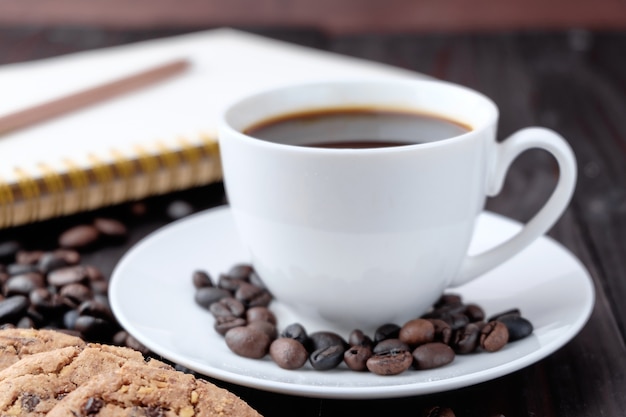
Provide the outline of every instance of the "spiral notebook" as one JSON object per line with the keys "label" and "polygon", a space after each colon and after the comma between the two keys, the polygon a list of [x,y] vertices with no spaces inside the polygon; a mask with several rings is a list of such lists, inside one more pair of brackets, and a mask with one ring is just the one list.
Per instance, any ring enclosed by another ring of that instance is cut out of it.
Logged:
{"label": "spiral notebook", "polygon": [[0,66],[0,116],[131,74],[146,68],[177,59],[186,59],[192,65],[185,72],[144,88],[0,136],[0,228],[15,226],[219,181],[221,177],[219,154],[215,132],[216,121],[219,113],[228,102],[253,91],[298,81],[334,78],[375,77],[420,77],[417,73],[377,63],[294,45],[231,29],[226,28],[78,53],[43,60]]}

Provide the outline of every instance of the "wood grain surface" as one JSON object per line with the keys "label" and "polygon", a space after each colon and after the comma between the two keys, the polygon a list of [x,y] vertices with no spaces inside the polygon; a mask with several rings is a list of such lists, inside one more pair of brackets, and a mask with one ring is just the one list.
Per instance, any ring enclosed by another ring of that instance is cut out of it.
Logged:
{"label": "wood grain surface", "polygon": [[510,30],[551,28],[622,29],[626,27],[626,3],[618,0],[508,0],[504,1],[480,0],[264,0],[120,0],[95,1],[73,0],[3,0],[0,4],[0,23],[8,24],[85,25],[113,28],[141,28],[205,26],[214,25],[276,27],[310,27],[334,34],[373,32],[397,33],[408,32]]}
{"label": "wood grain surface", "polygon": [[[266,416],[419,416],[426,407],[439,404],[452,407],[458,417],[526,416],[611,417],[623,416],[626,409],[626,157],[626,33],[606,31],[533,31],[480,34],[355,34],[331,35],[317,31],[281,29],[264,29],[256,32],[292,42],[397,65],[468,86],[487,94],[499,105],[501,112],[499,140],[522,127],[537,124],[555,129],[566,137],[576,153],[580,171],[577,189],[569,209],[549,234],[571,250],[590,271],[597,291],[597,301],[590,321],[578,336],[560,350],[532,366],[490,382],[439,394],[396,399],[352,401],[293,397],[217,382],[237,393]],[[156,31],[70,28],[7,27],[0,28],[0,63],[14,62],[179,33],[189,29]],[[541,151],[532,151],[523,155],[512,167],[502,194],[488,203],[488,209],[519,220],[527,220],[546,198],[555,182],[555,166],[550,157]],[[144,201],[149,214],[131,224],[131,238],[123,245],[88,255],[90,261],[109,274],[121,255],[141,237],[172,220],[165,211],[172,201],[185,201],[197,210],[225,203],[223,189],[218,184]],[[70,218],[0,232],[0,241],[16,236],[36,239],[77,220]]]}

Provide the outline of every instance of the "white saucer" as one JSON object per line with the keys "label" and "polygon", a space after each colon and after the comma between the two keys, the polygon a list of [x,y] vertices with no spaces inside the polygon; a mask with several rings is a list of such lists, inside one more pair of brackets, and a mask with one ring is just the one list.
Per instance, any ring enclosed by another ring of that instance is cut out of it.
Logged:
{"label": "white saucer", "polygon": [[[241,385],[287,394],[329,398],[378,398],[407,396],[449,390],[490,380],[523,368],[549,355],[573,338],[587,321],[594,303],[594,290],[588,272],[571,253],[550,238],[542,237],[519,255],[477,280],[455,290],[468,302],[475,302],[484,307],[488,315],[516,307],[535,325],[535,331],[529,338],[509,344],[500,352],[458,356],[451,365],[428,371],[409,371],[397,376],[379,376],[340,368],[330,371],[316,371],[308,367],[295,371],[283,370],[269,360],[255,360],[239,357],[229,351],[222,338],[213,329],[213,317],[195,304],[191,275],[194,270],[205,269],[216,277],[235,263],[249,260],[236,234],[230,210],[226,207],[220,207],[191,216],[169,225],[147,237],[127,253],[114,270],[110,285],[110,303],[122,326],[153,351],[172,361],[205,375]],[[490,213],[480,215],[471,251],[481,250],[505,239],[519,229],[519,223]]]}

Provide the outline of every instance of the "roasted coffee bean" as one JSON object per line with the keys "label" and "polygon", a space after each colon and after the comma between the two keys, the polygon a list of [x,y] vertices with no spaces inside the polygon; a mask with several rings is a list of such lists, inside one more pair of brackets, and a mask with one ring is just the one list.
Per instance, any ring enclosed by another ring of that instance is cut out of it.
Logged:
{"label": "roasted coffee bean", "polygon": [[43,288],[46,284],[44,276],[40,273],[36,272],[25,273],[27,274],[15,275],[8,279],[4,286],[4,296],[18,295],[27,295],[36,288]]}
{"label": "roasted coffee bean", "polygon": [[84,265],[85,272],[88,280],[92,283],[95,282],[106,281],[106,279],[102,273],[99,269],[91,265]]}
{"label": "roasted coffee bean", "polygon": [[312,352],[309,357],[309,361],[315,370],[328,370],[336,368],[343,360],[344,356],[344,346],[335,344],[320,348]]}
{"label": "roasted coffee bean", "polygon": [[262,306],[266,307],[269,306],[273,299],[273,298],[272,294],[267,291],[266,289],[259,287],[256,288],[261,288],[262,292],[256,297],[252,300],[249,301],[248,306],[251,307]]}
{"label": "roasted coffee bean", "polygon": [[519,315],[515,314],[501,315],[497,320],[505,325],[508,331],[509,336],[508,340],[511,342],[519,340],[524,338],[530,335],[533,331],[533,327],[532,323],[523,317]]}
{"label": "roasted coffee bean", "polygon": [[15,255],[15,263],[22,264],[26,264],[33,265],[39,263],[40,259],[46,252],[39,250],[30,251],[24,250],[19,250]]}
{"label": "roasted coffee bean", "polygon": [[100,236],[100,231],[92,225],[78,225],[67,230],[60,235],[58,241],[59,246],[63,248],[78,249],[84,249],[94,244]]}
{"label": "roasted coffee bean", "polygon": [[213,287],[213,283],[209,275],[206,271],[198,270],[193,272],[192,276],[192,280],[193,284],[196,289],[207,287]]}
{"label": "roasted coffee bean", "polygon": [[212,304],[222,299],[227,297],[231,297],[231,293],[225,289],[214,287],[205,287],[198,289],[195,293],[195,302],[202,307],[208,310]]}
{"label": "roasted coffee bean", "polygon": [[91,289],[85,285],[76,283],[72,284],[68,284],[60,289],[59,294],[70,307],[74,308],[78,307],[82,303],[89,300],[93,298],[93,293]]}
{"label": "roasted coffee bean", "polygon": [[429,408],[424,411],[423,416],[424,417],[455,417],[455,414],[451,408],[438,406],[434,406]]}
{"label": "roasted coffee bean", "polygon": [[483,309],[479,306],[475,304],[467,304],[465,307],[464,313],[468,318],[470,322],[477,322],[485,320],[485,313]]}
{"label": "roasted coffee bean", "polygon": [[439,314],[442,318],[449,315],[460,314],[465,314],[466,305],[462,303],[451,303],[442,306],[438,308],[433,311],[435,314]]}
{"label": "roasted coffee bean", "polygon": [[29,317],[29,316],[25,316],[23,317],[17,321],[16,326],[17,328],[26,329],[30,329],[35,328],[35,323],[32,318]]}
{"label": "roasted coffee bean", "polygon": [[101,318],[85,315],[80,315],[76,320],[74,330],[78,331],[86,339],[102,343],[108,343],[111,339],[117,328],[110,322]]}
{"label": "roasted coffee bean", "polygon": [[422,316],[421,318],[428,319],[438,319],[443,320],[451,324],[455,324],[455,320],[463,320],[458,326],[462,326],[470,321],[464,314],[466,307],[463,303],[448,303],[430,311]]}
{"label": "roasted coffee bean", "polygon": [[213,314],[214,317],[242,317],[246,310],[244,305],[238,300],[232,297],[226,297],[214,303],[209,307],[209,311]]}
{"label": "roasted coffee bean", "polygon": [[30,273],[35,273],[39,271],[37,265],[29,264],[22,264],[14,263],[6,266],[6,273],[11,276]]}
{"label": "roasted coffee bean", "polygon": [[255,307],[249,308],[246,312],[246,318],[248,322],[260,321],[264,321],[276,325],[277,322],[276,317],[273,312],[266,307],[258,306],[260,307]]}
{"label": "roasted coffee bean", "polygon": [[56,293],[52,293],[48,288],[37,288],[29,293],[29,300],[31,305],[36,311],[41,313],[41,314],[54,316],[66,310],[67,306],[63,301],[62,297]]}
{"label": "roasted coffee bean", "polygon": [[375,330],[374,338],[374,342],[377,343],[384,339],[393,338],[398,338],[399,334],[401,328],[397,324],[390,323],[382,325]]}
{"label": "roasted coffee bean", "polygon": [[486,324],[481,328],[479,340],[480,347],[487,352],[494,352],[499,350],[507,344],[509,337],[508,329],[505,324],[499,321],[493,321]]}
{"label": "roasted coffee bean", "polygon": [[360,329],[354,329],[350,334],[348,340],[348,344],[351,346],[369,346],[370,348],[374,346],[373,340],[368,336]]}
{"label": "roasted coffee bean", "polygon": [[39,270],[46,274],[53,270],[70,265],[64,257],[58,255],[53,252],[49,252],[42,254],[37,263]]}
{"label": "roasted coffee bean", "polygon": [[110,304],[107,296],[106,295],[98,294],[94,294],[93,298],[93,302],[94,301],[101,304],[110,310]]}
{"label": "roasted coffee bean", "polygon": [[118,239],[122,239],[126,237],[128,233],[127,227],[122,223],[116,219],[106,218],[96,218],[93,222],[93,226],[97,229],[100,234],[109,238]]}
{"label": "roasted coffee bean", "polygon": [[108,282],[106,281],[92,281],[89,286],[94,294],[95,295],[107,295],[108,293]]}
{"label": "roasted coffee bean", "polygon": [[81,259],[81,256],[79,252],[73,249],[60,248],[53,251],[53,255],[64,260],[67,265],[75,265],[79,263]]}
{"label": "roasted coffee bean", "polygon": [[260,276],[253,270],[250,274],[248,279],[249,283],[256,286],[260,288],[266,289],[266,287]]}
{"label": "roasted coffee bean", "polygon": [[328,331],[321,331],[310,334],[306,342],[305,346],[309,352],[311,352],[326,348],[332,346],[339,346],[343,351],[349,346],[342,337],[336,333]]}
{"label": "roasted coffee bean", "polygon": [[81,265],[76,265],[57,269],[50,272],[47,276],[48,283],[56,287],[61,287],[69,284],[76,283],[82,283],[86,281],[87,277],[87,273],[85,267]]}
{"label": "roasted coffee bean", "polygon": [[283,337],[291,338],[296,340],[305,346],[308,344],[308,337],[307,333],[305,329],[300,323],[294,323],[289,325],[281,332],[280,336]]}
{"label": "roasted coffee bean", "polygon": [[454,349],[457,353],[462,354],[467,354],[473,352],[477,348],[479,341],[480,329],[477,325],[473,323],[469,323],[464,327],[460,329],[455,332]]}
{"label": "roasted coffee bean", "polygon": [[409,351],[393,351],[372,355],[366,362],[367,369],[371,372],[380,375],[397,375],[409,369],[413,361],[413,357]]}
{"label": "roasted coffee bean", "polygon": [[76,320],[78,319],[79,315],[78,311],[76,309],[72,309],[67,311],[66,311],[63,316],[63,323],[64,327],[68,329],[73,330],[75,329]]}
{"label": "roasted coffee bean", "polygon": [[17,241],[14,240],[5,241],[0,244],[0,263],[8,263],[14,260],[17,252],[21,249],[21,244]]}
{"label": "roasted coffee bean", "polygon": [[31,304],[27,310],[27,316],[31,318],[37,327],[48,324],[46,322],[47,320],[51,320],[53,317],[47,315],[45,316],[40,312],[35,309]]}
{"label": "roasted coffee bean", "polygon": [[239,286],[235,292],[235,297],[248,307],[264,306],[268,306],[272,299],[271,295],[264,289],[251,284],[246,282],[242,282]]}
{"label": "roasted coffee bean", "polygon": [[177,220],[187,216],[193,213],[194,209],[192,205],[186,201],[180,200],[175,200],[168,204],[166,208],[166,212],[167,216],[174,220]]}
{"label": "roasted coffee bean", "polygon": [[82,315],[90,316],[108,321],[109,322],[115,322],[115,317],[108,304],[104,301],[100,301],[96,298],[82,302],[78,307],[79,315],[84,316]]}
{"label": "roasted coffee bean", "polygon": [[358,372],[366,371],[367,367],[366,363],[369,358],[373,355],[371,345],[353,345],[344,352],[344,361],[349,368],[354,371],[360,371]]}
{"label": "roasted coffee bean", "polygon": [[254,328],[263,332],[269,336],[272,341],[278,337],[278,333],[277,329],[275,325],[267,321],[251,321],[253,322],[248,322],[247,326]]}
{"label": "roasted coffee bean", "polygon": [[410,351],[409,345],[399,339],[386,339],[381,341],[374,346],[372,350],[373,354],[379,354],[394,353],[402,351]]}
{"label": "roasted coffee bean", "polygon": [[490,321],[498,320],[500,317],[505,316],[513,315],[514,316],[521,316],[521,312],[518,308],[515,308],[497,313],[493,315],[487,319],[488,323]]}
{"label": "roasted coffee bean", "polygon": [[420,370],[437,368],[449,364],[454,360],[455,356],[454,350],[446,344],[439,342],[432,342],[417,347],[412,353],[415,368]]}
{"label": "roasted coffee bean", "polygon": [[137,217],[141,217],[145,215],[148,211],[148,207],[147,206],[144,202],[139,201],[131,204],[130,203],[129,210],[130,214]]}
{"label": "roasted coffee bean", "polygon": [[289,369],[291,370],[301,368],[306,362],[308,358],[308,353],[302,343],[292,338],[284,337],[274,340],[271,344],[269,350],[270,358],[280,367],[284,369]]}
{"label": "roasted coffee bean", "polygon": [[436,319],[442,320],[445,318],[445,314],[444,314],[437,310],[431,309],[420,316],[420,318],[427,319],[427,320]]}
{"label": "roasted coffee bean", "polygon": [[446,344],[450,343],[452,336],[452,329],[450,325],[446,322],[440,319],[427,319],[433,324],[435,331],[435,341],[441,342]]}
{"label": "roasted coffee bean", "polygon": [[268,353],[271,340],[265,333],[252,327],[245,326],[243,327],[236,327],[229,330],[225,335],[225,341],[228,347],[236,354],[244,357],[260,359]]}
{"label": "roasted coffee bean", "polygon": [[237,264],[230,268],[227,274],[230,277],[234,279],[239,280],[249,281],[250,274],[253,272],[252,266],[247,264]]}
{"label": "roasted coffee bean", "polygon": [[398,338],[403,342],[413,347],[434,341],[435,337],[435,328],[433,323],[426,319],[419,318],[417,319],[411,320],[404,324],[400,330]]}
{"label": "roasted coffee bean", "polygon": [[462,304],[462,298],[460,295],[451,293],[447,293],[441,295],[437,302],[435,302],[434,307],[436,309],[443,307],[443,306],[456,305]]}
{"label": "roasted coffee bean", "polygon": [[223,336],[230,330],[237,327],[242,327],[247,325],[246,320],[240,317],[229,316],[227,317],[219,317],[215,319],[214,326],[215,331]]}
{"label": "roasted coffee bean", "polygon": [[[6,283],[11,276],[7,273],[2,271],[0,271],[0,285],[2,285],[6,284]],[[2,295],[1,293],[0,295]]]}
{"label": "roasted coffee bean", "polygon": [[124,330],[120,330],[114,334],[112,338],[112,342],[114,345],[121,346],[125,346],[126,340],[128,336],[128,332]]}
{"label": "roasted coffee bean", "polygon": [[469,324],[470,322],[469,318],[466,315],[458,313],[459,314],[451,314],[441,318],[445,321],[451,326],[452,330],[457,330],[462,328]]}
{"label": "roasted coffee bean", "polygon": [[27,310],[29,306],[29,301],[27,297],[22,295],[16,295],[14,296],[8,297],[1,301],[0,302],[0,323],[4,323],[8,322],[13,323],[21,317],[25,315]]}
{"label": "roasted coffee bean", "polygon": [[233,292],[237,291],[240,285],[244,283],[249,283],[244,279],[239,279],[233,278],[227,275],[223,274],[219,276],[217,287]]}

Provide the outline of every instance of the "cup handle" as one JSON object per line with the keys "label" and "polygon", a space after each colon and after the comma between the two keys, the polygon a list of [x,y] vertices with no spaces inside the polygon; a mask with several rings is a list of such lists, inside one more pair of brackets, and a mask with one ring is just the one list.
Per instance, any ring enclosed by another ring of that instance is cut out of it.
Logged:
{"label": "cup handle", "polygon": [[546,203],[526,224],[519,232],[504,242],[486,251],[476,255],[467,256],[461,266],[460,273],[452,281],[451,286],[458,286],[473,280],[485,272],[497,266],[523,249],[547,231],[557,220],[566,208],[574,192],[577,173],[575,155],[563,137],[551,130],[537,127],[523,129],[515,133],[501,143],[496,144],[496,156],[494,166],[487,187],[487,196],[495,196],[501,191],[507,171],[511,164],[522,152],[534,148],[544,149],[552,154],[556,159],[559,170],[559,178],[555,188]]}

